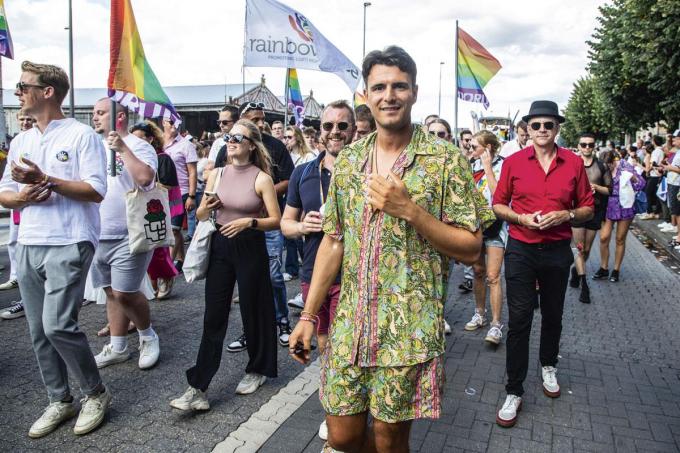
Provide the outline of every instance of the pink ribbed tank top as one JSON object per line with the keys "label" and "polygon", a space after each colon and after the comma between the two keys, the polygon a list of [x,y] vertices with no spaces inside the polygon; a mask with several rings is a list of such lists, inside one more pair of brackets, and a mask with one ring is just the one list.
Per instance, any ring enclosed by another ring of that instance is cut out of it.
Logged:
{"label": "pink ribbed tank top", "polygon": [[218,224],[224,225],[234,220],[245,217],[260,218],[262,214],[264,204],[262,198],[258,196],[255,190],[255,181],[258,175],[261,170],[253,164],[238,166],[232,164],[225,166],[221,179],[215,191],[222,203],[222,207],[217,211],[216,220]]}

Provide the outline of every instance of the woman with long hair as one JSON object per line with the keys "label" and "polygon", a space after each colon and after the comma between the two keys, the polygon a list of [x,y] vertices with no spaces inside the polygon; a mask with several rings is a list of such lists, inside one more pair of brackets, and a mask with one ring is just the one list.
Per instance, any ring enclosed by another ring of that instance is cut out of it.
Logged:
{"label": "woman with long hair", "polygon": [[[486,325],[486,302],[487,284],[489,289],[492,318],[490,328],[485,338],[487,342],[497,345],[502,341],[502,331],[501,316],[503,296],[500,275],[507,235],[506,229],[502,220],[497,220],[483,232],[483,238],[484,246],[478,260],[473,266],[474,273],[473,290],[476,305],[475,312],[472,318],[465,326],[465,330],[473,331]],[[497,154],[501,144],[497,138],[491,131],[483,130],[474,135],[471,142],[473,161],[473,174],[477,189],[482,193],[491,209],[493,197],[501,171],[503,158]]]}
{"label": "woman with long hair", "polygon": [[451,128],[448,122],[441,118],[436,118],[431,121],[427,127],[428,133],[432,135],[435,135],[440,138],[447,141],[451,141],[452,137]]}
{"label": "woman with long hair", "polygon": [[214,216],[217,229],[211,239],[209,260],[205,285],[205,308],[202,337],[195,365],[186,372],[189,387],[182,396],[169,402],[172,407],[182,410],[209,410],[206,391],[220,364],[228,322],[234,284],[238,282],[241,314],[249,358],[244,377],[235,389],[237,394],[254,393],[268,377],[277,377],[277,337],[272,288],[269,273],[269,263],[264,232],[279,228],[281,215],[272,178],[270,157],[262,142],[260,131],[254,123],[239,119],[224,139],[227,144],[227,166],[210,171],[206,187],[206,191],[196,214],[200,222]]}
{"label": "woman with long hair", "polygon": [[[182,214],[182,199],[175,166],[172,158],[163,151],[163,131],[151,121],[147,120],[131,127],[130,132],[151,144],[156,151],[158,159],[158,180],[168,191],[171,218]],[[178,272],[172,261],[169,247],[161,247],[155,249],[147,271],[158,300],[167,299],[171,294],[175,278]]]}
{"label": "woman with long hair", "polygon": [[[620,200],[620,195],[622,186],[621,179],[624,172],[630,173],[630,183],[636,193],[645,188],[645,179],[624,159],[617,159],[613,151],[606,151],[601,154],[600,159],[609,169],[612,176],[612,187],[607,206],[606,219],[600,231],[600,244],[601,266],[592,279],[608,279],[612,282],[618,282],[620,277],[620,271],[625,252],[626,239],[630,225],[635,215],[635,207],[622,207]],[[616,224],[616,243],[614,267],[610,275],[608,270],[609,246],[614,226]]]}

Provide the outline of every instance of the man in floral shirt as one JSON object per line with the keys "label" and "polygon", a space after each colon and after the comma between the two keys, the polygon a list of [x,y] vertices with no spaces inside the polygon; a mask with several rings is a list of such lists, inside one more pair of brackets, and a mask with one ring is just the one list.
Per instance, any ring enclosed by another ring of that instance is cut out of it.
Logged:
{"label": "man in floral shirt", "polygon": [[[444,327],[443,311],[449,258],[472,264],[481,252],[481,227],[495,218],[474,187],[468,162],[453,145],[423,132],[411,124],[411,108],[417,97],[415,62],[402,48],[390,47],[383,51],[372,51],[363,61],[363,74],[369,107],[377,123],[377,132],[343,149],[338,156],[324,211],[324,238],[319,248],[306,305],[290,341],[291,354],[302,363],[308,361],[315,316],[341,265],[346,270],[342,277],[340,298],[323,362],[320,398],[327,415],[330,447],[344,452],[375,448],[382,451],[407,451],[411,420],[418,418],[436,418],[440,415],[443,379]],[[374,419],[373,430],[369,431],[366,424],[369,409]]]}

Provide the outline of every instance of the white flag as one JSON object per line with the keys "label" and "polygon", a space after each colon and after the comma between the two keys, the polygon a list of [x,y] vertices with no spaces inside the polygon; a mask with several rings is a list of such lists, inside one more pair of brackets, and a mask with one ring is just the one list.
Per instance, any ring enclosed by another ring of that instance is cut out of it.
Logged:
{"label": "white flag", "polygon": [[246,0],[246,39],[244,53],[244,66],[300,68],[317,70],[336,74],[346,83],[352,92],[356,89],[360,79],[360,70],[345,55],[323,36],[304,15],[275,0]]}

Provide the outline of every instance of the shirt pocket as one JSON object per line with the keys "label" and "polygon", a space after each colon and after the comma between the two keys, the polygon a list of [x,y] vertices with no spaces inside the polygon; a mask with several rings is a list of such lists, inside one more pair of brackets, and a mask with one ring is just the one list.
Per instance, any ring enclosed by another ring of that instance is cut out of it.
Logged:
{"label": "shirt pocket", "polygon": [[56,177],[60,179],[75,180],[79,179],[76,174],[77,164],[77,156],[75,151],[72,146],[66,145],[52,147],[47,156],[47,167],[46,171],[48,175]]}

